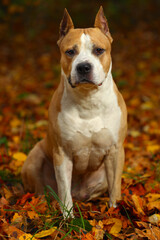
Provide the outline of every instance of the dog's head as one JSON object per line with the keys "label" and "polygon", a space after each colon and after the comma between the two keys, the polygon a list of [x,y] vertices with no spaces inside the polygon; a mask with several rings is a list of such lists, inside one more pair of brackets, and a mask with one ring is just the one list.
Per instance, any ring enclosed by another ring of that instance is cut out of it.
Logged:
{"label": "dog's head", "polygon": [[60,25],[60,38],[58,44],[60,48],[61,54],[61,63],[62,71],[66,78],[72,88],[79,87],[86,87],[90,88],[92,86],[97,87],[102,85],[107,76],[110,67],[111,61],[111,54],[110,56],[112,38],[110,34],[108,26],[107,21],[104,15],[103,9],[101,6],[95,18],[94,28],[75,29],[71,18],[66,9],[65,9],[63,18]]}

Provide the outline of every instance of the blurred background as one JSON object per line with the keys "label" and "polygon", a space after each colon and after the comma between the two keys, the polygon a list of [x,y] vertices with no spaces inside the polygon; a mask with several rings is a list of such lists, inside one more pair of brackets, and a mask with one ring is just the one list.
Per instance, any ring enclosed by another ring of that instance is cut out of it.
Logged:
{"label": "blurred background", "polygon": [[109,24],[110,31],[114,40],[112,44],[113,72],[113,76],[126,101],[129,114],[129,128],[128,141],[132,143],[131,148],[138,148],[141,141],[142,148],[145,148],[152,143],[156,146],[159,137],[158,133],[160,116],[159,108],[160,98],[160,63],[159,59],[160,53],[160,13],[159,15],[160,4],[160,0],[141,0],[137,1],[133,0],[106,0],[100,1],[94,0],[90,1],[66,0],[0,0],[0,124],[0,147],[5,144],[9,145],[10,149],[23,151],[27,154],[33,143],[44,136],[47,122],[47,110],[53,91],[58,85],[60,73],[60,56],[58,47],[56,43],[59,36],[59,24],[63,15],[64,8],[67,8],[73,20],[75,27],[93,27],[95,16],[101,4],[102,5]]}

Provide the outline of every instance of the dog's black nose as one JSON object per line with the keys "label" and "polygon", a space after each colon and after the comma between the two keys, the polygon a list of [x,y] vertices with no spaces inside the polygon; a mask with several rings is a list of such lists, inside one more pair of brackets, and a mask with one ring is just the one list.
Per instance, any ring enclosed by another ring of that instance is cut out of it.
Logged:
{"label": "dog's black nose", "polygon": [[76,68],[78,73],[82,75],[87,74],[91,72],[91,68],[92,68],[91,64],[85,62],[83,63],[79,63]]}

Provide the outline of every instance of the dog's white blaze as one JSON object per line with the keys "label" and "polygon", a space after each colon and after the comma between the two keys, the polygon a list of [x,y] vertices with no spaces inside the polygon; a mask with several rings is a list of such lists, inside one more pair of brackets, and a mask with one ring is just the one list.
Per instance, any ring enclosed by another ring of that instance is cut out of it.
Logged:
{"label": "dog's white blaze", "polygon": [[61,111],[58,116],[58,123],[60,127],[61,131],[62,142],[65,144],[67,140],[73,140],[76,133],[79,132],[87,137],[91,137],[94,132],[98,132],[102,129],[105,128],[109,130],[116,144],[118,140],[118,135],[121,122],[121,112],[120,108],[118,104],[117,97],[114,91],[113,86],[113,81],[111,71],[111,65],[107,77],[103,80],[103,84],[96,89],[92,91],[92,93],[86,97],[85,96],[81,96],[77,89],[78,88],[73,88],[68,84],[68,80],[63,71],[62,72],[65,79],[64,90],[61,102]]}
{"label": "dog's white blaze", "polygon": [[102,81],[105,77],[105,73],[104,71],[101,63],[97,57],[93,55],[92,51],[93,49],[93,43],[92,43],[89,35],[83,33],[81,36],[81,44],[80,51],[78,55],[75,59],[72,64],[71,77],[71,81],[73,85],[74,85],[77,79],[77,73],[76,68],[77,64],[81,63],[85,61],[89,62],[93,67],[93,82],[96,84],[98,84],[102,82]]}

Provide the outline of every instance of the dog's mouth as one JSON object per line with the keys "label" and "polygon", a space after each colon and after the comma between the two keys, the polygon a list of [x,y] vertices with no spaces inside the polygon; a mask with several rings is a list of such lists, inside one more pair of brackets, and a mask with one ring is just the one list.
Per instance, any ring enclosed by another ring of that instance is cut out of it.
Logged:
{"label": "dog's mouth", "polygon": [[76,83],[76,85],[85,84],[91,84],[95,85],[95,83],[88,79],[84,78],[82,79]]}
{"label": "dog's mouth", "polygon": [[71,80],[71,76],[69,76],[68,81],[72,88],[74,88],[78,86],[86,85],[99,86],[100,86],[104,83],[102,82],[99,84],[98,85],[92,81],[86,78],[83,78],[81,79],[73,85]]}

